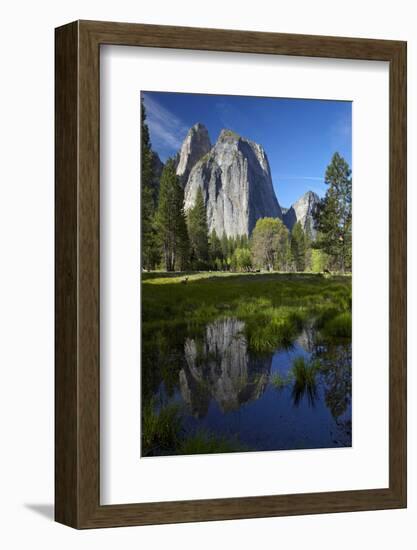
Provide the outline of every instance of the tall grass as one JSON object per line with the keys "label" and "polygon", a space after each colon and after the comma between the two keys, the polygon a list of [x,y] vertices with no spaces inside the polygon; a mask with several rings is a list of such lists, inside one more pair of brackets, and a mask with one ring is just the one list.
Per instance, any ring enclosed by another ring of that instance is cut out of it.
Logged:
{"label": "tall grass", "polygon": [[246,302],[237,308],[236,312],[236,316],[245,322],[245,328],[248,340],[249,348],[256,352],[266,352],[275,350],[278,347],[289,347],[294,339],[301,330],[308,311],[302,308],[293,308],[286,306],[278,307],[274,307],[270,305],[265,305],[265,300],[259,299]]}
{"label": "tall grass", "polygon": [[352,328],[352,321],[351,312],[347,311],[338,314],[327,322],[324,327],[324,331],[328,336],[333,337],[351,338]]}
{"label": "tall grass", "polygon": [[155,453],[160,454],[168,453],[176,448],[180,442],[181,432],[181,409],[179,405],[175,404],[169,404],[157,410],[155,406],[155,399],[150,399],[143,405],[142,412],[142,456],[148,456]]}
{"label": "tall grass", "polygon": [[301,356],[294,358],[292,369],[292,373],[296,383],[298,383],[301,385],[312,385],[315,383],[315,379],[317,372],[317,366],[313,363],[307,362],[305,358]]}
{"label": "tall grass", "polygon": [[293,380],[293,376],[291,371],[284,376],[281,374],[277,372],[271,374],[270,378],[270,382],[275,389],[280,390],[289,385]]}
{"label": "tall grass", "polygon": [[292,372],[294,379],[294,383],[292,393],[294,405],[298,405],[303,397],[306,396],[310,405],[314,405],[317,396],[316,379],[318,368],[315,363],[308,362],[302,357],[296,357],[293,363]]}
{"label": "tall grass", "polygon": [[234,316],[244,319],[251,319],[263,322],[269,318],[273,322],[293,323],[295,319],[289,320],[289,311],[295,314],[296,319],[315,313],[319,314],[326,309],[333,308],[339,312],[350,311],[351,297],[351,277],[333,277],[327,280],[317,275],[275,274],[246,274],[234,275],[222,273],[191,274],[187,284],[181,284],[182,277],[156,277],[142,280],[142,322],[150,328],[175,326],[179,321],[197,325],[209,322],[223,315]]}
{"label": "tall grass", "polygon": [[215,435],[200,429],[199,431],[183,440],[178,449],[178,454],[185,455],[203,454],[222,453],[234,452],[248,450],[247,448],[240,444],[237,440]]}
{"label": "tall grass", "polygon": [[200,454],[223,453],[249,450],[237,440],[215,435],[207,431],[201,430],[191,435],[186,435],[182,428],[183,412],[180,406],[176,404],[168,404],[157,410],[154,399],[150,399],[144,404],[142,414],[142,456],[167,455],[185,455]]}

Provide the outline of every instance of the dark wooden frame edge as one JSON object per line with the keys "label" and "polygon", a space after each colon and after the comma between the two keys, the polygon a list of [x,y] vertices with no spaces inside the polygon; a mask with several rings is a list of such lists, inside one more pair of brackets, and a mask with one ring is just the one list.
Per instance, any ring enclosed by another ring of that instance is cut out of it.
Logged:
{"label": "dark wooden frame edge", "polygon": [[[77,21],[55,29],[55,109],[56,115],[55,148],[56,260],[55,401],[55,521],[77,528],[90,528],[263,517],[385,509],[406,507],[406,138],[406,42],[394,41],[269,33],[86,21]],[[99,494],[99,172],[99,52],[101,43],[153,47],[387,61],[390,66],[390,164],[389,323],[389,487],[379,489],[302,494],[117,505],[100,505]]]}

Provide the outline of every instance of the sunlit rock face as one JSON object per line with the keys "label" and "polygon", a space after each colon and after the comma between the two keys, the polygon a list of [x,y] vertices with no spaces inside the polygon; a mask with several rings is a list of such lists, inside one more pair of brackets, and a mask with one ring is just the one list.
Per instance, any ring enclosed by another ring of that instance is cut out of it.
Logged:
{"label": "sunlit rock face", "polygon": [[313,216],[320,200],[317,194],[311,191],[308,191],[293,204],[285,213],[283,217],[283,220],[288,229],[291,231],[296,222],[300,222],[303,230],[305,231],[309,229],[314,239],[315,235],[314,222]]}
{"label": "sunlit rock face", "polygon": [[183,185],[185,185],[191,170],[196,163],[198,161],[211,150],[211,143],[207,129],[203,124],[197,123],[188,131],[187,135],[182,144],[178,157],[178,162],[176,172],[180,179]]}
{"label": "sunlit rock face", "polygon": [[248,140],[229,130],[224,129],[212,149],[207,153],[195,164],[190,173],[185,188],[185,210],[190,209],[195,203],[198,188],[202,189],[206,206],[209,231],[215,230],[220,237],[224,232],[227,236],[250,235],[258,219],[265,217],[282,218],[282,213],[272,183],[270,168],[267,156],[262,146],[252,141]]}
{"label": "sunlit rock face", "polygon": [[220,320],[208,325],[203,340],[187,339],[184,346],[186,365],[179,375],[181,394],[195,416],[201,417],[206,416],[211,399],[215,399],[220,408],[224,412],[236,410],[244,403],[258,398],[264,391],[267,384],[271,365],[271,358],[252,359],[248,351],[245,337],[243,333],[244,323],[238,320],[230,318]]}

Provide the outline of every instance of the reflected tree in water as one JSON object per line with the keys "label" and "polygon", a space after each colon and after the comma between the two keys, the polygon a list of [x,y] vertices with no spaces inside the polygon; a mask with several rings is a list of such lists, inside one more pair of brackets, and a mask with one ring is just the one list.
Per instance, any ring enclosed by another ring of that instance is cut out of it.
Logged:
{"label": "reflected tree in water", "polygon": [[324,347],[319,347],[316,353],[316,356],[320,363],[320,369],[325,389],[325,402],[335,420],[338,420],[347,410],[351,406],[352,384],[351,359],[352,359],[351,344],[335,344]]}

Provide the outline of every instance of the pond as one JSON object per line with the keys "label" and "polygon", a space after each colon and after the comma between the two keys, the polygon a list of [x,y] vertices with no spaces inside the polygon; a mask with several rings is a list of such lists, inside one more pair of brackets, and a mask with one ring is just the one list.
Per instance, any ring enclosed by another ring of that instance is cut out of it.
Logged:
{"label": "pond", "polygon": [[351,340],[344,338],[324,338],[314,327],[314,322],[307,323],[292,341],[278,347],[272,352],[255,353],[249,346],[245,329],[245,322],[233,317],[226,317],[207,324],[202,330],[194,331],[182,325],[168,334],[159,333],[158,337],[150,340],[145,348],[142,377],[143,398],[148,404],[148,414],[142,416],[142,456],[242,451],[255,451],[347,447],[351,445]]}

